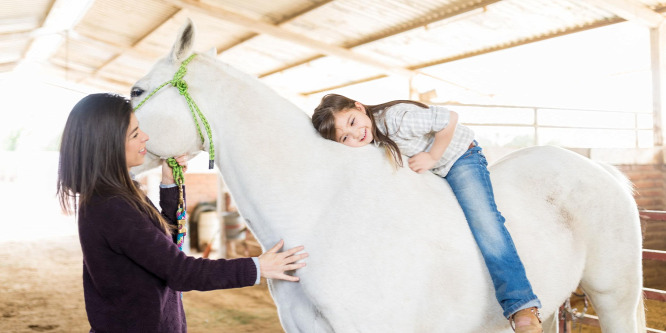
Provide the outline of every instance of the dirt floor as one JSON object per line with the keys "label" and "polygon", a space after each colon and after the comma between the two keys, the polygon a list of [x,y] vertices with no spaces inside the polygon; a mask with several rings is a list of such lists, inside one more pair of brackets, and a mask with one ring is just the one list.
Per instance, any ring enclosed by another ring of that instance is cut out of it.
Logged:
{"label": "dirt floor", "polygon": [[[653,300],[645,300],[646,318],[648,328],[657,329],[662,331],[666,330],[666,303]],[[581,324],[575,321],[573,321],[571,325],[572,330],[567,333],[574,333],[578,332],[583,333],[600,333],[602,332],[600,328]],[[584,308],[584,301],[582,298],[572,295],[571,300],[570,298],[572,309],[582,312]],[[587,314],[596,315],[596,314],[592,306],[588,304]]]}
{"label": "dirt floor", "polygon": [[[81,276],[81,264],[82,260],[78,238],[70,235],[59,238],[16,242],[0,242],[0,332],[87,332],[90,327],[87,321],[84,305]],[[206,292],[190,292],[183,294],[189,332],[255,332],[259,333],[282,332],[273,302],[264,283],[258,286],[247,288]]]}

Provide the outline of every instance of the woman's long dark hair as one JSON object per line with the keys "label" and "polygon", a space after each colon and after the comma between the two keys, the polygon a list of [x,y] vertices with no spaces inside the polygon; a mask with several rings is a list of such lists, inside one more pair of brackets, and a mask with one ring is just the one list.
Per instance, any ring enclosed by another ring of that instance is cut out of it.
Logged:
{"label": "woman's long dark hair", "polygon": [[[347,97],[337,94],[327,94],[322,99],[319,105],[316,107],[312,116],[312,124],[316,129],[324,138],[335,141],[336,134],[334,117],[337,113],[350,108],[355,108],[356,101]],[[374,140],[385,147],[386,153],[390,160],[397,166],[402,167],[403,163],[401,154],[398,146],[389,136],[377,130],[376,120],[374,115],[379,112],[394,105],[404,103],[414,104],[424,108],[428,108],[428,106],[420,102],[408,100],[396,100],[375,105],[366,105],[362,103],[372,124],[372,132]]]}
{"label": "woman's long dark hair", "polygon": [[112,197],[120,197],[130,204],[133,208],[159,223],[166,233],[170,233],[170,226],[164,217],[147,201],[144,193],[139,189],[139,185],[130,178],[126,159],[125,146],[130,119],[133,110],[129,101],[122,96],[110,94],[93,94],[83,98],[71,110],[64,129],[61,143],[57,187],[57,193],[62,209],[69,213],[75,213],[77,209],[76,199],[78,194],[78,207],[83,214],[93,195]]}

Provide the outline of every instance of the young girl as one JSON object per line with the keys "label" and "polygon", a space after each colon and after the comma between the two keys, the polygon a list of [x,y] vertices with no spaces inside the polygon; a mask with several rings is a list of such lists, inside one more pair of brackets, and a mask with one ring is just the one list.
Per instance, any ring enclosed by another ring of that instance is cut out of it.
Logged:
{"label": "young girl", "polygon": [[323,97],[312,117],[312,123],[323,137],[353,147],[359,147],[372,143],[383,145],[395,166],[402,166],[402,154],[409,156],[408,164],[411,169],[420,173],[430,170],[448,181],[461,206],[491,275],[497,299],[515,331],[522,333],[542,332],[538,311],[541,306],[539,299],[533,292],[511,238],[504,224],[505,220],[496,207],[486,160],[474,138],[472,129],[458,123],[458,114],[440,106],[428,106],[418,102],[401,100],[375,105],[365,105],[341,95],[330,94]]}
{"label": "young girl", "polygon": [[[169,167],[163,162],[160,195],[161,214],[130,177],[129,168],[143,164],[148,137],[140,128],[129,101],[119,95],[95,94],[83,98],[71,111],[62,136],[57,191],[62,207],[69,212],[78,211],[79,236],[83,255],[83,286],[86,309],[92,332],[186,332],[186,322],[180,295],[180,291],[222,289],[249,286],[259,283],[261,277],[297,281],[297,277],[286,275],[285,271],[301,268],[306,264],[294,262],[307,257],[307,253],[295,254],[304,248],[299,246],[281,253],[276,252],[284,245],[282,241],[257,258],[244,258],[232,260],[211,260],[188,257],[175,244],[176,213],[179,193]],[[176,158],[179,164],[186,167],[186,160],[183,156]]]}

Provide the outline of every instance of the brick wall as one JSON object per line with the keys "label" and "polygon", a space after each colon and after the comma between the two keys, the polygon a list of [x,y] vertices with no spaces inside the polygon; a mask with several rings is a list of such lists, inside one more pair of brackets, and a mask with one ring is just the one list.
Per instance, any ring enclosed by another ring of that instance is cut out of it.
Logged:
{"label": "brick wall", "polygon": [[635,188],[635,192],[634,196],[640,209],[659,210],[666,210],[666,168],[663,164],[629,165],[616,165],[632,182]]}
{"label": "brick wall", "polygon": [[191,213],[198,203],[203,202],[216,202],[219,184],[218,183],[218,173],[187,173],[185,176],[186,181],[185,181],[187,192],[187,211],[189,217]]}
{"label": "brick wall", "polygon": [[[635,190],[634,197],[639,208],[651,210],[666,210],[666,166],[663,164],[656,163],[654,164],[629,164],[615,165],[633,182]],[[643,230],[643,247],[647,249],[660,250],[666,250],[666,222],[662,221],[642,220]],[[653,260],[643,260],[643,270],[644,286],[648,288],[666,290],[666,263]]]}

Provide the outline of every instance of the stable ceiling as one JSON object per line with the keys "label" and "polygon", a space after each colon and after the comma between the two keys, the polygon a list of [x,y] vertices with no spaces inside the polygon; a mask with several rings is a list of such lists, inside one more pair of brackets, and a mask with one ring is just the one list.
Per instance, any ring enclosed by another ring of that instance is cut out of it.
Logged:
{"label": "stable ceiling", "polygon": [[168,52],[180,27],[189,16],[197,27],[195,50],[205,51],[215,46],[220,60],[260,78],[269,85],[291,93],[308,95],[392,75],[408,78],[421,75],[444,81],[433,69],[438,65],[482,54],[629,20],[654,27],[661,23],[666,1],[642,0],[215,0],[1,0],[0,5],[0,72],[12,71],[23,62],[31,61],[43,64],[44,71],[76,83],[127,94],[132,84],[147,72],[155,60]]}

